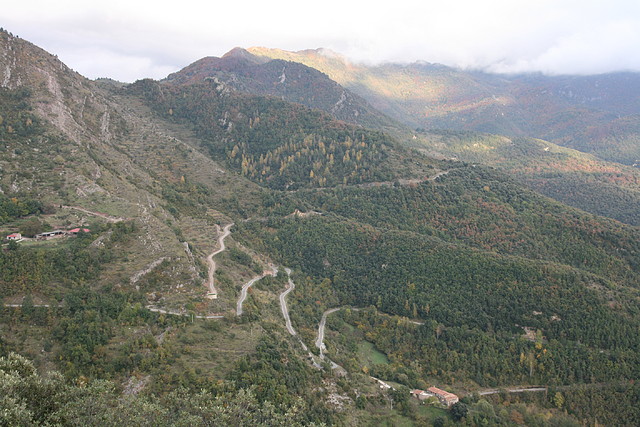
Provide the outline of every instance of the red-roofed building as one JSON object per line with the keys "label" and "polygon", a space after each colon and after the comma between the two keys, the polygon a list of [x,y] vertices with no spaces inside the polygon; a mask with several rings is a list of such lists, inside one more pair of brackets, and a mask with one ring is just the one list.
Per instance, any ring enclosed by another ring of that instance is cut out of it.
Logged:
{"label": "red-roofed building", "polygon": [[69,230],[68,233],[71,234],[77,234],[81,232],[86,233],[90,232],[90,230],[85,228],[74,228],[76,229]]}
{"label": "red-roofed building", "polygon": [[21,233],[13,233],[6,236],[7,241],[8,240],[21,240],[22,238],[22,237]]}
{"label": "red-roofed building", "polygon": [[441,403],[449,407],[458,402],[459,400],[458,396],[452,393],[447,392],[436,387],[429,387],[426,392],[430,395],[437,397]]}

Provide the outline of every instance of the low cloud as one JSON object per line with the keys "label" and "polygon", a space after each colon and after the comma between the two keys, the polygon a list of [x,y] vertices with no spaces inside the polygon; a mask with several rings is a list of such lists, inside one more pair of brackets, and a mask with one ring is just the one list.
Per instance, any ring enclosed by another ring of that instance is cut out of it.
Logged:
{"label": "low cloud", "polygon": [[354,60],[369,63],[426,61],[464,68],[482,69],[504,73],[535,71],[553,74],[573,73],[584,74],[623,70],[640,70],[640,2],[624,0],[605,2],[594,0],[540,0],[526,4],[509,0],[431,2],[418,3],[400,0],[385,8],[374,8],[365,3],[328,0],[309,9],[294,1],[203,3],[187,0],[168,6],[158,2],[114,0],[107,6],[71,0],[48,1],[36,0],[28,4],[16,2],[3,6],[3,26],[55,54],[77,71],[91,78],[106,76],[124,81],[132,81],[143,77],[161,78],[204,56],[219,56],[234,47],[268,46],[291,50],[324,47],[339,52]]}
{"label": "low cloud", "polygon": [[506,73],[533,71],[539,71],[550,74],[595,74],[611,71],[640,70],[640,57],[637,53],[637,46],[640,46],[640,26],[633,22],[627,21],[609,22],[596,25],[588,31],[580,31],[555,41],[546,50],[535,56],[518,58],[510,62],[504,61],[488,65],[488,69],[495,72]]}

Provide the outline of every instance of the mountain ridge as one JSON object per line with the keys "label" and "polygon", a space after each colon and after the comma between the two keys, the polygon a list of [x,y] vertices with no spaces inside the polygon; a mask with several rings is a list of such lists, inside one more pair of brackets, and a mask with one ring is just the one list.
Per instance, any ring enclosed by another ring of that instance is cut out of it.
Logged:
{"label": "mountain ridge", "polygon": [[[621,129],[615,132],[604,132],[602,127],[576,130],[576,120],[563,138],[545,141],[528,137],[489,136],[485,133],[524,134],[518,124],[538,121],[543,124],[550,112],[544,111],[539,119],[540,102],[531,103],[529,113],[518,107],[503,118],[501,110],[508,109],[517,101],[504,90],[515,81],[530,80],[537,82],[540,76],[506,76],[467,72],[435,64],[385,64],[375,67],[350,63],[346,58],[334,55],[328,60],[316,50],[289,52],[276,49],[250,48],[255,54],[300,61],[317,68],[352,85],[352,89],[401,122],[398,138],[428,154],[470,162],[485,163],[505,170],[530,187],[548,196],[582,209],[633,224],[639,224],[635,213],[640,206],[639,188],[632,183],[638,181],[638,172],[632,168],[635,132],[635,118],[616,119],[605,127]],[[589,158],[564,142],[567,135],[576,140],[581,140],[580,134],[589,134],[602,140],[621,137],[612,135],[624,135],[625,143],[617,144],[604,155],[600,154],[601,149],[585,140],[575,147],[600,158]],[[433,110],[431,117],[433,128],[406,129],[413,123],[410,118],[412,105]],[[496,124],[466,122],[469,111],[492,109]],[[522,102],[529,102],[548,89],[527,89],[519,88],[523,95]],[[557,114],[580,114],[567,112],[570,104],[561,100],[552,108]],[[622,174],[623,188],[614,188],[609,181],[615,179],[614,174]],[[557,144],[570,148],[545,152],[537,150],[549,150]],[[463,132],[465,128],[483,129],[483,133]],[[615,193],[620,202],[619,209],[610,196]],[[589,117],[579,119],[579,123],[589,124]],[[379,90],[378,95],[372,95],[370,86]],[[627,156],[622,165],[617,163],[622,155]],[[504,122],[514,129],[506,129],[499,124]],[[613,119],[613,113],[598,113]],[[584,79],[588,77],[569,77],[561,79]],[[469,100],[469,96],[475,97],[477,101]],[[551,172],[549,160],[555,169]]]}

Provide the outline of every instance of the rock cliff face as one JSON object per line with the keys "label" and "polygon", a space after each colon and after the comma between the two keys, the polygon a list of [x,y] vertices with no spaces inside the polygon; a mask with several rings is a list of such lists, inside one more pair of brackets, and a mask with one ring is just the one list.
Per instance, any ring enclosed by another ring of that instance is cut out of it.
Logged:
{"label": "rock cliff face", "polygon": [[99,129],[102,118],[109,108],[103,97],[89,80],[72,70],[54,56],[26,41],[3,31],[0,35],[0,55],[3,65],[2,87],[10,89],[27,88],[31,93],[31,104],[39,114],[75,142],[94,138],[94,129]]}

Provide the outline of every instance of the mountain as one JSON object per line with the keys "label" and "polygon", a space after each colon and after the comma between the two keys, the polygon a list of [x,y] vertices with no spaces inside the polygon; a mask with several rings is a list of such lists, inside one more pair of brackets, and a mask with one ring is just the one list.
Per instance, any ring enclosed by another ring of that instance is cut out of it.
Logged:
{"label": "mountain", "polygon": [[592,76],[547,76],[540,74],[506,75],[467,71],[430,63],[367,65],[355,64],[337,54],[322,49],[291,52],[276,49],[252,48],[248,50],[257,56],[299,62],[322,71],[334,80],[370,102],[374,107],[396,119],[415,128],[462,130],[469,130],[515,137],[533,137],[597,155],[604,159],[632,165],[640,158],[640,152],[632,129],[637,129],[640,111],[637,94],[640,90],[640,73],[614,73]]}
{"label": "mountain", "polygon": [[[504,170],[529,187],[559,201],[595,214],[607,216],[634,225],[639,224],[640,190],[637,184],[640,176],[632,165],[638,145],[633,143],[636,137],[634,112],[638,107],[633,90],[625,91],[635,80],[635,74],[588,77],[504,76],[465,72],[440,65],[420,63],[403,66],[394,64],[371,67],[352,63],[337,54],[323,49],[289,52],[273,49],[251,48],[250,51],[263,58],[280,58],[290,61],[298,61],[322,71],[370,101],[373,105],[416,130],[396,127],[395,131],[398,138],[432,156],[490,165]],[[576,108],[589,108],[571,119],[566,118]],[[605,124],[600,119],[605,116],[613,120]],[[629,114],[621,119],[612,119],[621,114]]]}
{"label": "mountain", "polygon": [[[8,242],[0,255],[0,373],[0,399],[7,424],[90,424],[101,418],[128,424],[328,424],[351,425],[453,423],[456,412],[410,399],[409,389],[437,385],[461,395],[469,423],[577,424],[605,418],[615,423],[638,420],[637,381],[640,375],[639,228],[573,208],[533,192],[500,169],[430,156],[422,142],[439,135],[416,132],[416,149],[407,144],[405,130],[384,131],[386,125],[369,128],[362,122],[338,119],[328,109],[300,102],[302,91],[324,93],[304,87],[311,82],[321,82],[333,96],[347,90],[306,68],[286,77],[298,99],[267,90],[280,68],[238,50],[220,59],[207,58],[162,81],[146,79],[129,85],[85,79],[36,46],[4,32],[0,33],[0,117],[0,225],[7,234],[19,231],[26,237],[48,230],[90,229],[74,237]],[[541,384],[549,393],[474,394]],[[611,395],[619,399],[621,409],[607,404]],[[501,159],[513,148],[506,143]]]}
{"label": "mountain", "polygon": [[[632,168],[586,156],[578,151],[563,149],[551,143],[523,138],[503,139],[482,134],[446,132],[414,132],[399,123],[393,123],[380,114],[369,114],[369,118],[383,118],[384,129],[390,132],[399,140],[433,155],[492,165],[504,169],[532,188],[548,196],[584,210],[616,219],[631,224],[639,224],[640,192],[638,185],[639,173]],[[335,99],[346,92],[323,74],[303,65],[255,56],[238,47],[222,58],[205,58],[168,77],[165,81],[173,86],[189,87],[200,84],[197,90],[202,93],[206,91],[201,84],[207,80],[218,86],[218,92],[230,89],[249,94],[254,93],[275,96],[322,110],[339,119],[345,118],[333,103],[323,104],[316,99]],[[283,84],[280,68],[287,65],[296,67],[300,70],[293,90]],[[366,120],[352,120],[354,124],[366,125]],[[304,93],[307,98],[292,95],[296,93]],[[554,151],[549,152],[550,147],[557,147]],[[189,110],[188,115],[197,114]]]}
{"label": "mountain", "polygon": [[271,60],[252,54],[243,48],[235,48],[220,58],[212,57],[204,58],[167,77],[165,81],[180,85],[199,82],[209,79],[245,93],[273,96],[330,113],[339,120],[374,128],[390,127],[394,122],[373,108],[362,98],[341,86],[316,69],[305,66],[297,62],[278,60]]}

